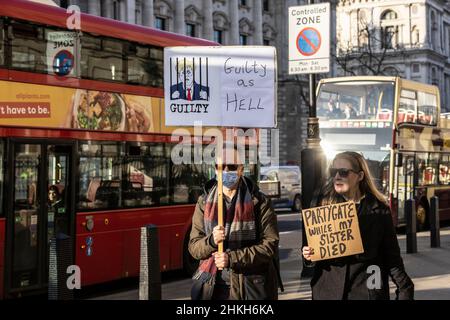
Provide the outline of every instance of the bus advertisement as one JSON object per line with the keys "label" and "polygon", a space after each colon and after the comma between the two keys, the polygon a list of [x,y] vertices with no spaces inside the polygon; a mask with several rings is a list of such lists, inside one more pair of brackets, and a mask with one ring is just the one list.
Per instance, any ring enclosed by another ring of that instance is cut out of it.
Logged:
{"label": "bus advertisement", "polygon": [[430,197],[439,196],[439,212],[441,221],[450,219],[450,185],[448,168],[450,159],[449,139],[450,132],[440,115],[440,99],[438,87],[394,77],[361,76],[326,79],[320,81],[317,91],[317,100],[321,139],[321,146],[330,161],[336,153],[348,150],[361,152],[368,161],[372,173],[380,190],[386,197],[391,207],[395,224],[399,227],[405,223],[404,204],[407,199],[415,199],[417,225],[419,230],[427,227],[430,210]]}

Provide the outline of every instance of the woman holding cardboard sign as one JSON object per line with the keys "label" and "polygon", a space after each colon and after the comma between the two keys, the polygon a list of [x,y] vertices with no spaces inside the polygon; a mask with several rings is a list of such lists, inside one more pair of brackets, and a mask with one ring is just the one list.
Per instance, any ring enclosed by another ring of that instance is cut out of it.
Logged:
{"label": "woman holding cardboard sign", "polygon": [[[311,282],[313,300],[326,300],[389,300],[389,275],[397,287],[396,294],[396,299],[413,299],[414,285],[408,275],[406,274],[390,212],[383,195],[377,190],[374,184],[366,161],[361,155],[355,152],[342,152],[335,157],[330,168],[330,176],[328,182],[323,188],[321,193],[312,201],[312,207],[322,206],[352,201],[356,204],[359,229],[364,252],[359,254],[311,262],[317,254],[314,249],[307,245],[301,248],[305,266],[314,267],[314,275]],[[304,243],[307,243],[306,236],[304,231]]]}

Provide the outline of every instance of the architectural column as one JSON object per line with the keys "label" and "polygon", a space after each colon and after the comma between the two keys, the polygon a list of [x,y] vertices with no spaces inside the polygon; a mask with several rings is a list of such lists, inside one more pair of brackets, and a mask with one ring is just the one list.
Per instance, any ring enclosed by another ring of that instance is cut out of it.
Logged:
{"label": "architectural column", "polygon": [[88,1],[88,13],[92,15],[100,16],[101,15],[100,8],[100,0],[90,0],[92,1]]}
{"label": "architectural column", "polygon": [[405,10],[408,14],[408,21],[405,26],[406,26],[406,30],[404,32],[404,42],[403,44],[409,46],[407,47],[412,47],[413,42],[412,35],[412,27],[413,29],[412,22],[412,4],[409,4],[405,6]]}
{"label": "architectural column", "polygon": [[230,22],[231,20],[229,43],[231,45],[239,45],[239,13],[238,0],[231,0],[229,1],[230,11]]}
{"label": "architectural column", "polygon": [[359,27],[358,18],[358,11],[356,10],[352,10],[350,13],[350,17],[351,35],[351,39],[350,37],[351,45],[353,48],[358,47],[359,43],[358,42],[358,31]]}
{"label": "architectural column", "polygon": [[279,75],[283,78],[287,75],[288,65],[288,45],[284,45],[288,43],[288,25],[285,19],[285,12],[288,12],[288,7],[285,1],[275,1],[274,4],[275,16],[274,14],[275,22],[275,27],[277,32],[277,36],[274,40],[277,48],[278,70]]}
{"label": "architectural column", "polygon": [[204,19],[203,32],[203,38],[210,40],[213,40],[213,7],[212,0],[203,0],[203,15]]}
{"label": "architectural column", "polygon": [[135,0],[128,0],[126,1],[127,11],[127,22],[132,24],[136,24],[136,2]]}
{"label": "architectural column", "polygon": [[175,0],[175,14],[174,29],[175,33],[183,34],[184,36],[185,32],[185,1],[183,0]]}
{"label": "architectural column", "polygon": [[120,11],[119,13],[120,17],[120,21],[126,22],[127,20],[127,14],[126,16],[127,10],[127,5],[126,0],[121,0],[120,3]]}
{"label": "architectural column", "polygon": [[102,0],[102,16],[103,16],[107,18],[114,18],[113,15],[113,0]]}
{"label": "architectural column", "polygon": [[263,30],[262,26],[263,22],[262,11],[262,0],[253,0],[253,7],[254,25],[253,44],[256,45],[262,45],[263,43]]}
{"label": "architectural column", "polygon": [[154,11],[153,0],[143,0],[142,11],[142,23],[145,27],[146,26],[154,27]]}

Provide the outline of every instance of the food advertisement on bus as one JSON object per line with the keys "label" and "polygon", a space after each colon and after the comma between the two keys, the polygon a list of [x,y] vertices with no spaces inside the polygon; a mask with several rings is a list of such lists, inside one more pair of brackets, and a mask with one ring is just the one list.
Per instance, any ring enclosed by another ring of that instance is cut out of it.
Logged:
{"label": "food advertisement on bus", "polygon": [[54,128],[81,129],[123,132],[133,132],[146,133],[160,131],[159,122],[162,99],[150,97],[101,91],[58,87],[0,81],[0,125]]}

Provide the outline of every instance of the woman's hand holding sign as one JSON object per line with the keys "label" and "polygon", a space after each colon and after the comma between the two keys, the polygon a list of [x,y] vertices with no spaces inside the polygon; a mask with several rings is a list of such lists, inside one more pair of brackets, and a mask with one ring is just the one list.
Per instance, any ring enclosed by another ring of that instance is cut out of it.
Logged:
{"label": "woman's hand holding sign", "polygon": [[306,246],[302,248],[302,252],[303,256],[306,260],[310,261],[312,257],[313,254],[314,256],[314,249],[311,247]]}

